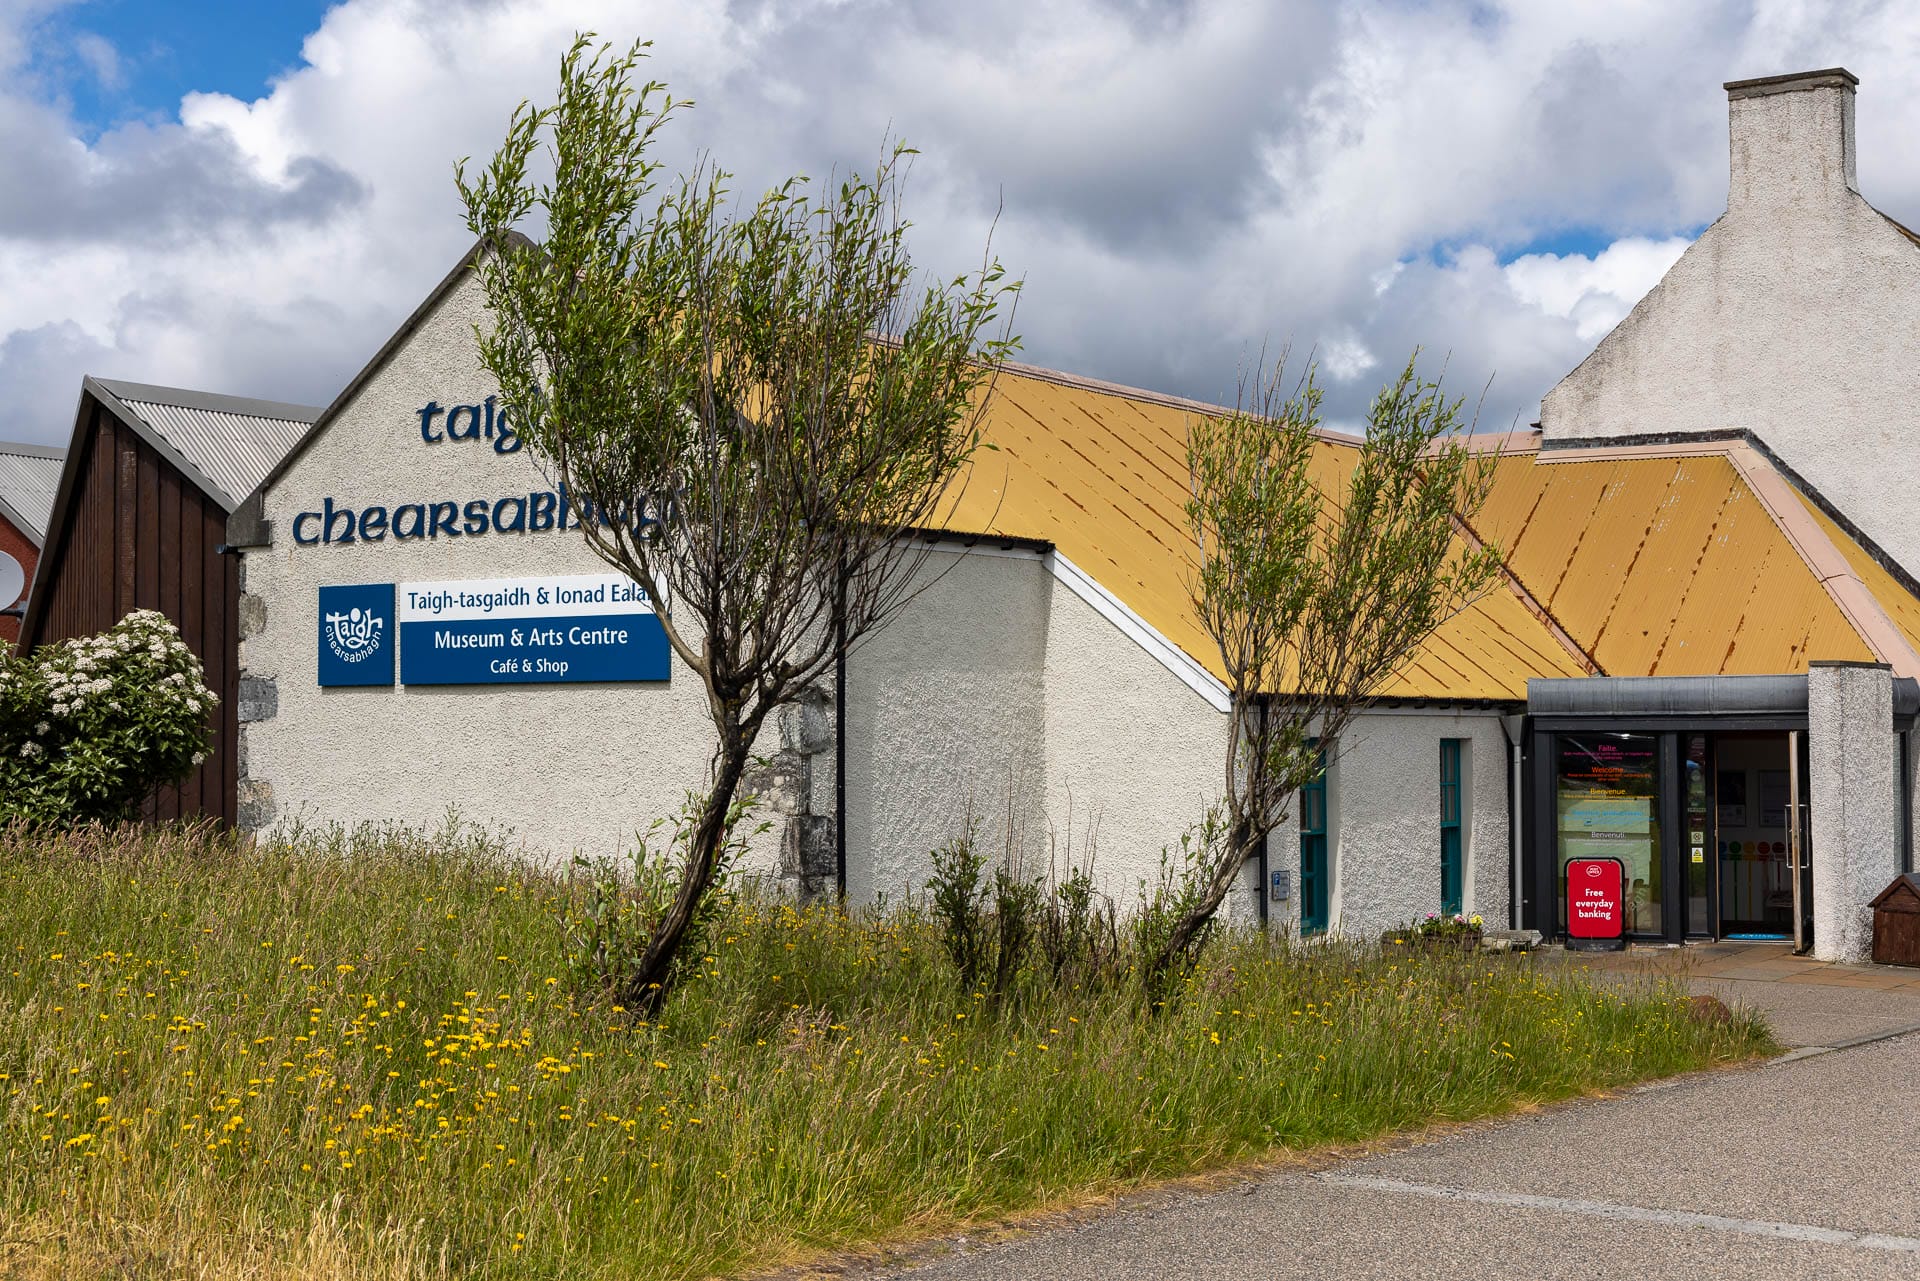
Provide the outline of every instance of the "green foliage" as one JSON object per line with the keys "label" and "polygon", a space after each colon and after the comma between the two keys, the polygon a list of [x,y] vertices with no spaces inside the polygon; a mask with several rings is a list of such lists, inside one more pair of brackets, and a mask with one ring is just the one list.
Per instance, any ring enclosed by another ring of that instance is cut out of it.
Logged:
{"label": "green foliage", "polygon": [[316,831],[255,843],[200,829],[128,828],[0,838],[0,1232],[11,1276],[192,1275],[210,1278],[688,1278],[776,1270],[821,1251],[907,1236],[1329,1143],[1359,1143],[1430,1122],[1458,1122],[1765,1053],[1766,1033],[1745,1013],[1724,1024],[1691,1018],[1684,990],[1612,986],[1530,957],[1306,946],[1223,929],[1165,1010],[1082,990],[1033,988],[981,1018],[987,1000],[957,989],[936,921],[918,913],[796,909],[743,888],[725,901],[663,1024],[594,1018],[571,995],[552,915],[570,900],[566,876],[524,863],[471,829]]}
{"label": "green foliage", "polygon": [[1416,373],[1416,354],[1370,404],[1365,442],[1349,452],[1319,439],[1321,394],[1312,368],[1289,384],[1284,355],[1270,374],[1243,388],[1235,411],[1191,423],[1187,451],[1191,488],[1185,508],[1197,560],[1189,591],[1196,615],[1217,647],[1230,698],[1223,812],[1206,820],[1211,836],[1198,889],[1169,927],[1153,968],[1171,973],[1223,901],[1240,870],[1286,817],[1292,797],[1322,773],[1347,724],[1377,699],[1402,666],[1448,617],[1465,608],[1495,583],[1502,568],[1497,549],[1460,536],[1489,494],[1493,459],[1466,446],[1461,401]]}
{"label": "green foliage", "polygon": [[1046,981],[1057,990],[1102,991],[1116,986],[1132,969],[1122,946],[1113,902],[1098,891],[1090,869],[1076,866],[1050,887],[1042,898],[1038,929],[1041,951],[1047,967]]}
{"label": "green foliage", "polygon": [[1050,930],[1057,934],[1061,903],[1034,881],[1023,879],[1013,871],[1016,861],[1011,850],[989,878],[984,875],[989,859],[978,847],[979,822],[970,816],[961,835],[932,853],[932,873],[927,884],[926,901],[940,927],[941,943],[955,973],[958,990],[999,1001],[1015,995],[1032,982],[1058,978],[1062,971],[1057,967],[1043,975],[1037,972],[1036,950]]}
{"label": "green foliage", "polygon": [[[1140,886],[1138,905],[1127,921],[1147,1002],[1157,1008],[1179,993],[1182,984],[1198,967],[1207,946],[1219,928],[1215,919],[1216,904],[1207,903],[1215,868],[1227,855],[1227,816],[1223,804],[1210,807],[1201,821],[1182,834],[1178,852],[1163,847],[1155,880]],[[1199,920],[1198,928],[1182,930],[1184,923]]]}
{"label": "green foliage", "polygon": [[[619,53],[582,35],[563,59],[555,102],[516,109],[500,149],[483,167],[455,174],[469,226],[489,250],[475,263],[493,322],[476,332],[480,355],[523,442],[582,503],[581,535],[593,552],[672,608],[658,613],[670,647],[703,684],[717,737],[710,792],[691,838],[680,887],[641,959],[630,996],[654,1006],[668,990],[685,933],[713,883],[725,816],[752,743],[767,716],[827,676],[838,658],[902,607],[929,549],[901,535],[939,522],[962,486],[995,372],[1015,343],[1004,331],[1015,288],[990,254],[972,276],[920,282],[909,254],[899,192],[910,151],[894,146],[869,176],[854,174],[815,191],[795,177],[751,203],[735,205],[726,172],[704,163],[661,192],[654,136],[684,105],[639,76],[645,45]],[[538,247],[519,236],[522,224],[541,224]]]}
{"label": "green foliage", "polygon": [[941,928],[942,943],[963,991],[978,991],[985,980],[993,949],[983,874],[988,859],[978,848],[979,821],[970,815],[961,834],[931,854],[932,872],[927,884],[930,905]]}
{"label": "green foliage", "polygon": [[1004,999],[1014,993],[1021,977],[1030,970],[1043,899],[1040,888],[1036,883],[1018,878],[1006,867],[996,868],[993,880],[993,917],[996,928],[996,945],[993,978],[990,994],[997,999]]}
{"label": "green foliage", "polygon": [[1455,914],[1447,915],[1430,912],[1420,919],[1395,929],[1396,935],[1426,938],[1461,938],[1480,935],[1483,930],[1484,920],[1478,915]]}
{"label": "green foliage", "polygon": [[55,825],[117,820],[132,815],[156,787],[181,780],[204,759],[212,736],[208,712],[219,700],[203,683],[203,666],[163,614],[136,610],[101,635],[45,645],[24,657],[0,642],[0,822],[16,820]]}
{"label": "green foliage", "polygon": [[[562,958],[568,972],[570,990],[589,999],[619,995],[633,983],[660,922],[675,901],[703,804],[703,798],[689,791],[679,814],[656,821],[623,859],[575,857],[566,907],[556,915],[562,938]],[[683,959],[703,952],[716,919],[727,909],[726,887],[752,837],[770,829],[764,822],[747,830],[758,803],[754,796],[741,796],[731,803],[714,878],[721,891],[705,897],[697,910],[681,955]]]}

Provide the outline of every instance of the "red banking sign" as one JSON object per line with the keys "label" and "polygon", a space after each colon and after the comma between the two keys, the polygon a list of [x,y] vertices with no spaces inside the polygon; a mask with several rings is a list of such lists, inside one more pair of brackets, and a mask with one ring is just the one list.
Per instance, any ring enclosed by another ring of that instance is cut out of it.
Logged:
{"label": "red banking sign", "polygon": [[1618,939],[1624,936],[1624,867],[1620,860],[1611,858],[1582,858],[1570,860],[1567,866],[1567,918],[1570,937],[1589,939]]}

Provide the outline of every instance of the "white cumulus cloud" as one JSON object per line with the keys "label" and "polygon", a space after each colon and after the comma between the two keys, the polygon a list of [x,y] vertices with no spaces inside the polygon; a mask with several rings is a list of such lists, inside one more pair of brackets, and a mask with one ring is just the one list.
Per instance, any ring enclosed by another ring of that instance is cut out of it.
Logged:
{"label": "white cumulus cloud", "polygon": [[0,3],[0,437],[63,440],[83,372],[324,404],[444,272],[467,243],[451,175],[456,158],[489,154],[516,102],[550,95],[560,54],[577,29],[654,41],[651,72],[699,104],[670,130],[661,156],[676,169],[709,149],[749,195],[781,177],[870,166],[890,133],[921,148],[907,197],[921,260],[944,273],[973,265],[986,236],[1026,286],[1018,315],[1028,361],[1210,399],[1227,398],[1250,352],[1319,346],[1332,417],[1350,422],[1416,345],[1464,392],[1488,385],[1484,425],[1531,420],[1539,400],[1724,205],[1726,79],[1843,63],[1859,74],[1860,177],[1867,196],[1904,222],[1920,216],[1920,21],[1892,0],[1859,0],[1842,23],[1798,0],[1533,4],[1515,0],[983,0],[964,6],[928,0],[341,0],[306,39],[298,62],[253,101],[203,92],[103,131],[73,117],[44,66],[88,58],[99,79],[125,74],[125,50],[77,50],[59,0]]}
{"label": "white cumulus cloud", "polygon": [[1691,243],[1681,236],[1655,240],[1642,237],[1623,237],[1596,255],[1568,254],[1525,254],[1504,265],[1503,272],[1517,301],[1539,308],[1544,314],[1572,321],[1575,335],[1583,342],[1594,342],[1611,330],[1666,272]]}

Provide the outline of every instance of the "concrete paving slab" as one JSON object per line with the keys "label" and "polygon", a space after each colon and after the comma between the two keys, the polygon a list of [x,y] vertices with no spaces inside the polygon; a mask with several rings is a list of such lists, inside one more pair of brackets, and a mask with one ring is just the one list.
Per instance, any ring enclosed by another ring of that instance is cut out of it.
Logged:
{"label": "concrete paving slab", "polygon": [[1712,994],[1730,1006],[1744,1006],[1758,1011],[1766,1018],[1777,1041],[1786,1047],[1833,1046],[1920,1027],[1920,989],[1875,990],[1716,979],[1690,980],[1688,989],[1696,994]]}
{"label": "concrete paving slab", "polygon": [[1712,994],[1728,1004],[1750,1007],[1766,1017],[1783,1047],[1831,1046],[1920,1027],[1920,973],[1892,967],[1849,967],[1793,957],[1785,944],[1747,944],[1737,956],[1721,950],[1729,945],[1709,944],[1677,949],[1652,949],[1584,956],[1561,953],[1545,953],[1539,964],[1580,969],[1602,982],[1630,985],[1668,980],[1684,984],[1694,994]]}

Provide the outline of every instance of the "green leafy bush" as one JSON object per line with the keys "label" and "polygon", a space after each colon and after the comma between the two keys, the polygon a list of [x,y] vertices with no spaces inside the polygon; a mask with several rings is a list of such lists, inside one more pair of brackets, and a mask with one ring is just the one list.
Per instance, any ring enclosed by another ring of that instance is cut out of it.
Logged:
{"label": "green leafy bush", "polygon": [[[574,857],[569,896],[563,910],[556,914],[563,940],[563,957],[574,991],[589,996],[617,996],[641,969],[649,945],[680,891],[683,870],[701,812],[701,797],[689,792],[679,813],[654,822],[624,859]],[[751,824],[758,797],[742,793],[731,803],[720,840],[712,881],[723,890],[704,896],[697,905],[678,964],[700,970],[713,920],[729,906],[725,887],[731,884],[735,867],[747,852],[749,839],[768,830],[768,823]]]}
{"label": "green leafy bush", "polygon": [[156,787],[181,780],[206,757],[211,735],[208,712],[219,700],[203,683],[203,666],[162,613],[136,610],[103,634],[43,646],[26,655],[0,645],[0,819],[62,825],[129,818]]}

